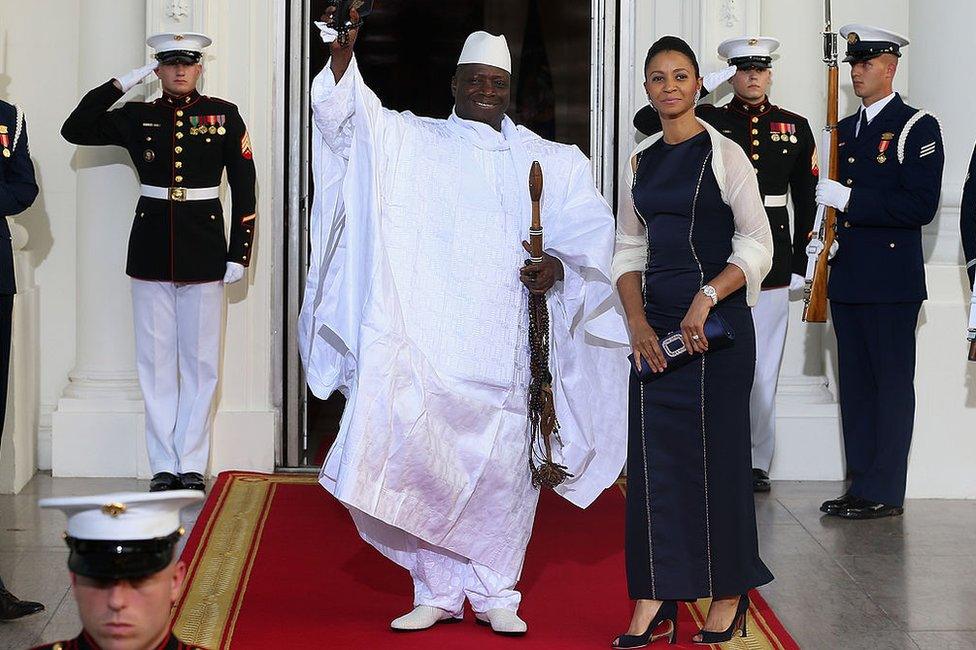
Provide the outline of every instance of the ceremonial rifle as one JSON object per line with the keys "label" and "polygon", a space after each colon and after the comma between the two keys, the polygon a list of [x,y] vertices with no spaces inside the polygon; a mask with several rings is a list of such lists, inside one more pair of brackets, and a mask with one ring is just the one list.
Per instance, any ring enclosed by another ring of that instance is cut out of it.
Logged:
{"label": "ceremonial rifle", "polygon": [[[808,260],[805,282],[805,303],[803,315],[803,322],[821,323],[826,322],[827,302],[827,283],[829,271],[828,262],[836,231],[836,209],[818,204],[814,226],[813,235],[806,249]],[[838,111],[838,53],[837,36],[831,25],[831,0],[825,0],[824,62],[827,66],[827,117],[821,145],[822,155],[826,154],[826,160],[821,159],[820,171],[827,173],[829,179],[838,180],[838,138],[837,133]]]}
{"label": "ceremonial rifle", "polygon": [[[558,435],[559,424],[556,415],[550,367],[549,315],[545,295],[530,293],[528,297],[530,359],[531,380],[528,397],[528,409],[530,437],[529,462],[533,486],[554,488],[571,476],[566,467],[553,462],[551,438]],[[540,204],[543,187],[543,171],[538,161],[533,161],[529,176],[529,188],[532,205],[532,217],[529,233],[530,255],[528,263],[539,264],[544,261]]]}

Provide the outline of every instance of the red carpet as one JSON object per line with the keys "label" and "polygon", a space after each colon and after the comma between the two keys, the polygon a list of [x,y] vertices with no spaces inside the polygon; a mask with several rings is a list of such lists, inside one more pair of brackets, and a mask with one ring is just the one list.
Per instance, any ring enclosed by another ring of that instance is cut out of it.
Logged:
{"label": "red carpet", "polygon": [[[608,647],[613,636],[626,628],[631,611],[625,584],[623,554],[623,493],[618,487],[607,491],[585,512],[548,492],[543,494],[520,588],[524,595],[520,614],[529,622],[529,634],[520,638],[499,637],[484,627],[475,625],[469,610],[464,622],[413,633],[394,633],[387,628],[389,621],[412,606],[412,587],[408,574],[361,541],[346,510],[308,476],[225,473],[219,477],[182,554],[190,569],[187,586],[175,613],[175,631],[184,641],[208,648],[348,648],[447,649],[516,648],[520,650]],[[757,593],[749,620],[750,636],[724,645],[729,648],[773,648],[785,650],[798,647]],[[679,647],[696,647],[687,642],[699,627],[707,602],[681,609],[679,624]]]}

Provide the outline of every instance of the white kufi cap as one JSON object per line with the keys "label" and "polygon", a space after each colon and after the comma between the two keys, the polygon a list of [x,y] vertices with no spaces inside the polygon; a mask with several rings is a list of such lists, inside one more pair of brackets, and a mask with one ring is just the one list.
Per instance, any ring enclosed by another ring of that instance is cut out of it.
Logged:
{"label": "white kufi cap", "polygon": [[502,69],[511,74],[512,70],[511,59],[511,53],[504,35],[495,36],[484,31],[475,31],[466,40],[458,61],[458,65],[467,64],[481,64],[490,65]]}

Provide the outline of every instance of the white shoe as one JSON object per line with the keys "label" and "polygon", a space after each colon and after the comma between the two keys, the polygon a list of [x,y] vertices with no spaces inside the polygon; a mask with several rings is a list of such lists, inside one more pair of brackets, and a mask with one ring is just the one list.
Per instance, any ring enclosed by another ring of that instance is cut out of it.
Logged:
{"label": "white shoe", "polygon": [[500,634],[513,635],[521,635],[527,633],[527,624],[512,610],[501,608],[496,608],[483,613],[475,613],[476,620],[482,624],[490,625],[493,631]]}
{"label": "white shoe", "polygon": [[442,621],[455,621],[460,619],[445,610],[431,606],[421,605],[416,607],[410,612],[400,617],[393,620],[390,625],[392,629],[403,631],[414,631],[427,629]]}

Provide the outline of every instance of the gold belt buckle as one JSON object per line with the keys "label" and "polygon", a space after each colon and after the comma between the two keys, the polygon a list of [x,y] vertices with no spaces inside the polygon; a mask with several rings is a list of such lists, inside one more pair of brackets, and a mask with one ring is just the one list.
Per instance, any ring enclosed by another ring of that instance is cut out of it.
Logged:
{"label": "gold belt buckle", "polygon": [[169,190],[169,196],[170,200],[175,201],[182,202],[186,200],[186,188],[180,187],[170,187]]}

